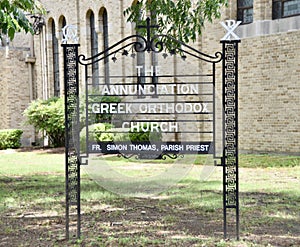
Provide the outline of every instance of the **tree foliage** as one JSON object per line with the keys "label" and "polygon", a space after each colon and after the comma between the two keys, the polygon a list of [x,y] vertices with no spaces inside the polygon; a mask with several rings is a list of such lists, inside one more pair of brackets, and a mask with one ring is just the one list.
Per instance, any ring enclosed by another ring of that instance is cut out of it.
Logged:
{"label": "tree foliage", "polygon": [[36,4],[34,0],[0,0],[0,36],[1,38],[1,33],[7,35],[12,41],[16,32],[22,31],[29,32],[33,33],[32,24],[26,15],[31,14],[35,12],[43,12],[42,8],[37,4]]}
{"label": "tree foliage", "polygon": [[212,22],[213,19],[220,18],[221,14],[220,11],[221,7],[227,5],[227,0],[141,0],[129,7],[124,11],[124,15],[127,16],[127,21],[137,23],[137,26],[144,23],[147,15],[155,16],[158,27],[158,33],[170,35],[183,42],[187,43],[190,41],[195,41],[198,34],[199,36],[206,21]]}

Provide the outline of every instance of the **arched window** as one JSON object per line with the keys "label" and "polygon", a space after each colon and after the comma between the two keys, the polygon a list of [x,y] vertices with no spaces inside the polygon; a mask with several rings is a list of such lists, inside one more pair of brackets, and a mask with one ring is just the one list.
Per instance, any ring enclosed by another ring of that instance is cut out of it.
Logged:
{"label": "arched window", "polygon": [[52,47],[53,65],[53,74],[54,92],[54,96],[60,96],[60,88],[59,63],[59,48],[58,39],[56,36],[56,28],[54,20],[53,19],[51,23]]}
{"label": "arched window", "polygon": [[59,18],[59,22],[57,26],[56,25],[54,20],[52,19],[50,23],[51,30],[52,44],[52,51],[53,71],[53,84],[54,96],[55,96],[59,97],[60,95],[61,88],[60,77],[60,70],[61,66],[60,63],[60,59],[59,46],[60,48],[59,42],[62,38],[62,29],[66,24],[66,20],[64,16],[63,16]]}
{"label": "arched window", "polygon": [[[63,28],[64,27],[68,24],[67,23],[66,18],[63,16],[60,21],[60,27],[59,27],[61,31]],[[62,40],[62,37],[61,38]]]}
{"label": "arched window", "polygon": [[59,29],[60,35],[59,39],[62,40],[63,39],[62,30],[67,24],[66,22],[66,18],[63,16],[61,16],[59,20]]}
{"label": "arched window", "polygon": [[[103,7],[100,11],[99,18],[99,27],[101,31],[102,29],[102,42],[103,46],[102,49],[105,50],[108,48],[109,48],[108,31],[108,19],[107,10],[104,8]],[[109,84],[109,58],[107,57],[104,60],[104,69],[105,83],[108,84]],[[106,56],[108,55],[108,53],[107,51],[104,55]]]}
{"label": "arched window", "polygon": [[[98,36],[96,31],[95,22],[95,17],[93,12],[91,12],[89,17],[90,27],[90,42],[91,52],[91,56],[96,56],[94,55],[98,54]],[[98,85],[99,67],[98,62],[92,64],[92,73],[93,77],[92,82],[94,87]]]}

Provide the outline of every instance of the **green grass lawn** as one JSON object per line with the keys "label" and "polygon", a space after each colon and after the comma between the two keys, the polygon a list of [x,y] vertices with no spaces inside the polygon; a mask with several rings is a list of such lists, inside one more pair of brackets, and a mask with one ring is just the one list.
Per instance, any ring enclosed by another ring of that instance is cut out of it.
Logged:
{"label": "green grass lawn", "polygon": [[64,154],[50,154],[42,152],[15,152],[13,150],[6,153],[3,150],[0,156],[0,174],[8,176],[23,176],[47,173],[52,173],[63,174],[65,169],[64,160]]}
{"label": "green grass lawn", "polygon": [[[11,246],[300,246],[300,157],[265,155],[240,155],[240,193],[241,241],[222,240],[222,168],[210,166],[209,157],[201,156],[195,160],[195,165],[190,167],[181,179],[169,187],[164,188],[156,195],[147,195],[147,191],[142,197],[130,197],[116,194],[102,188],[101,181],[96,181],[83,169],[82,183],[81,187],[82,225],[83,239],[64,241],[65,185],[64,154],[51,154],[43,152],[1,152],[0,157],[0,245]],[[169,169],[173,161],[167,160],[164,164],[160,161],[139,163],[134,160],[125,160],[115,157],[105,157],[107,171],[113,171],[132,180],[140,179],[150,183],[150,179]],[[203,179],[203,169],[210,174]]]}

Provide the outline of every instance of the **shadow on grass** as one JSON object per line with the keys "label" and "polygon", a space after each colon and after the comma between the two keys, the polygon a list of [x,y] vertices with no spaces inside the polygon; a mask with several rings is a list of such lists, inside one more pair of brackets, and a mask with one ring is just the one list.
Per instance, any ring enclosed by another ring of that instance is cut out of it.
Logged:
{"label": "shadow on grass", "polygon": [[[223,221],[222,194],[219,181],[212,181],[204,182],[192,180],[182,181],[166,191],[155,197],[131,197],[119,196],[102,189],[99,185],[87,178],[82,178],[82,223],[83,241],[70,243],[64,239],[65,230],[64,205],[65,196],[64,192],[65,184],[63,176],[26,176],[16,178],[0,177],[0,200],[1,204],[0,229],[0,246],[18,246],[22,243],[26,243],[25,246],[73,245],[84,246],[102,245],[107,246],[140,246],[144,245],[169,246],[190,246],[202,244],[206,246],[215,246],[220,243],[223,236]],[[300,246],[300,220],[299,215],[300,197],[286,193],[240,192],[241,239],[246,243],[266,245],[270,244],[280,246]],[[238,246],[233,242],[228,242],[225,246]],[[72,229],[76,226],[71,222]],[[124,183],[117,186],[126,186]],[[134,186],[134,182],[129,187]]]}
{"label": "shadow on grass", "polygon": [[[194,181],[188,184],[181,183],[162,194],[155,199],[147,198],[120,198],[113,200],[114,208],[112,205],[102,208],[97,212],[97,201],[86,204],[90,207],[85,216],[89,222],[94,219],[95,230],[100,228],[102,232],[109,232],[107,236],[133,236],[137,233],[142,234],[147,231],[147,236],[157,239],[164,235],[164,238],[171,239],[179,237],[182,239],[197,238],[202,239],[219,239],[223,237],[223,224],[222,191],[218,190],[220,183],[217,181],[205,182]],[[300,196],[293,196],[287,193],[245,192],[247,193],[240,193],[240,228],[242,240],[265,245],[271,244],[277,246],[300,246],[300,219],[299,214],[300,200]],[[229,209],[228,217],[229,225],[229,236],[234,239],[235,237],[235,222]],[[90,185],[85,188],[93,191],[92,187],[97,190],[97,185]],[[113,222],[120,222],[123,224],[112,227]]]}

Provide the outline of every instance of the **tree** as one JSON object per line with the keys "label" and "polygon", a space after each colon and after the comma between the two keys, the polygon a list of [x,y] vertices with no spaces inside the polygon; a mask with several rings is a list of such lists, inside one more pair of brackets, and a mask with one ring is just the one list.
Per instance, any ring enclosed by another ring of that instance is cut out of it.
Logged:
{"label": "tree", "polygon": [[190,41],[196,41],[197,35],[201,35],[201,31],[206,21],[212,22],[212,20],[221,16],[220,10],[222,6],[227,6],[227,0],[140,0],[124,11],[124,15],[127,16],[127,21],[137,23],[137,25],[144,24],[146,15],[150,13],[156,17],[156,22],[159,26],[157,30],[160,33],[173,36],[176,39],[186,43]]}
{"label": "tree", "polygon": [[33,33],[33,29],[32,25],[30,21],[26,16],[27,14],[31,14],[35,12],[43,12],[42,8],[37,4],[36,5],[35,0],[0,0],[0,39],[2,34],[8,35],[8,36],[12,41],[16,32],[22,31]]}

